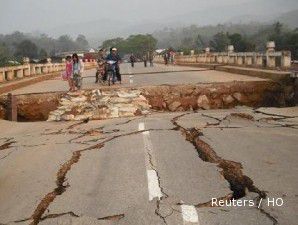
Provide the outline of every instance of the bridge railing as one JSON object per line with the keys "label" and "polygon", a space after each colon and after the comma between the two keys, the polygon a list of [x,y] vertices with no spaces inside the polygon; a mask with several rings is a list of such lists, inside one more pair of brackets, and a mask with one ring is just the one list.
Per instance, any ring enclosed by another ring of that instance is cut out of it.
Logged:
{"label": "bridge railing", "polygon": [[[26,63],[23,65],[16,66],[0,67],[0,83],[2,83],[10,81],[23,79],[29,77],[38,76],[40,75],[51,74],[64,71],[65,69],[65,62],[58,63],[54,63],[48,62],[49,63],[39,64],[32,64]],[[85,69],[94,68],[97,64],[95,60],[89,60],[88,62],[84,62],[84,65]]]}
{"label": "bridge railing", "polygon": [[259,53],[252,52],[236,53],[207,53],[195,55],[185,56],[180,55],[176,56],[176,62],[181,63],[200,63],[221,64],[232,65],[243,66],[254,67],[277,68],[287,68],[291,67],[291,53],[287,51],[283,51],[281,52]]}
{"label": "bridge railing", "polygon": [[[234,52],[234,46],[228,46],[228,52],[210,52],[209,48],[205,48],[205,53],[197,54],[195,55],[193,50],[190,55],[183,55],[183,53],[175,56],[175,60],[179,65],[179,63],[216,64],[230,65],[239,66],[264,68],[275,69],[277,68],[286,69],[291,67],[291,51],[275,51],[275,46],[274,42],[267,42],[267,50],[265,53],[253,52]],[[164,57],[159,56],[154,60],[157,62],[162,62]]]}

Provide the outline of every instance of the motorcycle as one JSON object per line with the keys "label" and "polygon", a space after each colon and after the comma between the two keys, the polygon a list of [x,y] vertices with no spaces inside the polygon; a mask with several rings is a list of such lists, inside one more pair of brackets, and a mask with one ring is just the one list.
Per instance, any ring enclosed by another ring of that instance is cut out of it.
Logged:
{"label": "motorcycle", "polygon": [[112,60],[108,60],[107,62],[106,60],[106,78],[108,82],[109,87],[112,84],[110,83],[115,84],[116,80],[116,66],[117,62]]}

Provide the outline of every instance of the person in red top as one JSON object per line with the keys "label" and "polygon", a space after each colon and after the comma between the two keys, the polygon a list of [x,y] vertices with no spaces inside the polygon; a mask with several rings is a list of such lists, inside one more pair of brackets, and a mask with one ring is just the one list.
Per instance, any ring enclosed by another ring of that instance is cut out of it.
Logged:
{"label": "person in red top", "polygon": [[69,91],[75,91],[75,89],[73,79],[73,65],[71,56],[67,56],[66,59],[66,67],[65,71],[67,80],[69,85]]}

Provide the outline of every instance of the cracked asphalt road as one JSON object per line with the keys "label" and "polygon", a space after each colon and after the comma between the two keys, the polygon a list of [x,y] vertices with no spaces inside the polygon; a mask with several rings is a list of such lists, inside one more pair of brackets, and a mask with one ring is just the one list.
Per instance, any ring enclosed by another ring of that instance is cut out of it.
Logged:
{"label": "cracked asphalt road", "polygon": [[[280,109],[268,108],[254,109],[242,107],[228,110],[215,110],[180,113],[154,113],[145,117],[126,118],[100,121],[61,123],[44,122],[26,123],[16,123],[0,120],[0,128],[5,131],[0,133],[0,224],[40,224],[44,225],[59,224],[196,224],[202,225],[225,224],[245,225],[266,224],[296,224],[298,207],[298,179],[297,149],[298,125],[298,107]],[[242,200],[253,200],[257,203],[263,198],[282,198],[285,204],[280,207],[266,206],[265,201],[259,207],[212,207],[210,202],[212,198],[221,199],[229,199],[237,195]]]}

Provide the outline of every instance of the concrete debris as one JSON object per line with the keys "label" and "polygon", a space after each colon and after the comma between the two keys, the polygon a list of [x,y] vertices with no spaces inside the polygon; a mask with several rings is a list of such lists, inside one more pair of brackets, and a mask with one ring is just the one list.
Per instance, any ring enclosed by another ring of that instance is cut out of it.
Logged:
{"label": "concrete debris", "polygon": [[150,106],[148,102],[145,97],[141,95],[141,91],[135,90],[124,90],[116,92],[114,91],[108,91],[102,92],[99,90],[93,90],[91,91],[86,91],[79,93],[69,93],[60,99],[58,108],[49,114],[48,121],[79,121],[89,119],[97,120],[113,118],[124,117],[131,117],[137,115],[144,115],[149,113]]}
{"label": "concrete debris", "polygon": [[224,96],[223,99],[224,103],[229,104],[233,103],[234,102],[234,98],[230,95],[226,95],[228,96]]}
{"label": "concrete debris", "polygon": [[198,107],[201,108],[206,109],[206,110],[210,109],[210,105],[208,97],[206,95],[203,95],[199,96],[197,103],[198,103]]}

